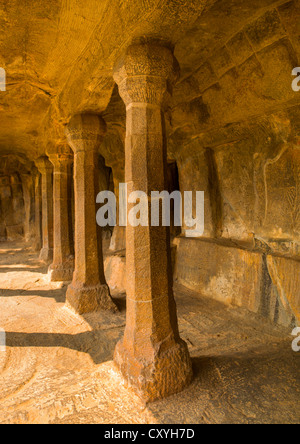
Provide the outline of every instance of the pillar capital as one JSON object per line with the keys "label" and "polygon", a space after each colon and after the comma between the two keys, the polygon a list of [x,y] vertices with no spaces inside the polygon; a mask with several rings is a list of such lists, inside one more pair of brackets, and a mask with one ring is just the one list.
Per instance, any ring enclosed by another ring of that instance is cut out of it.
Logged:
{"label": "pillar capital", "polygon": [[120,94],[127,107],[133,103],[143,103],[161,106],[172,92],[172,86],[178,79],[180,71],[179,65],[172,51],[168,45],[160,41],[148,41],[150,42],[138,43],[131,45],[117,63],[114,70],[114,78],[119,87]]}
{"label": "pillar capital", "polygon": [[53,169],[52,163],[50,162],[48,157],[46,156],[42,156],[35,161],[36,166],[41,174],[52,173]]}
{"label": "pillar capital", "polygon": [[62,166],[67,166],[71,164],[72,164],[74,157],[73,153],[71,149],[67,143],[62,143],[64,144],[58,144],[54,152],[49,153],[49,159],[55,168],[55,169],[59,169]]}
{"label": "pillar capital", "polygon": [[106,124],[102,117],[98,115],[94,114],[82,114],[80,115],[75,115],[66,127],[65,132],[68,142],[74,153],[82,152],[97,151],[99,145],[102,141],[106,132]]}

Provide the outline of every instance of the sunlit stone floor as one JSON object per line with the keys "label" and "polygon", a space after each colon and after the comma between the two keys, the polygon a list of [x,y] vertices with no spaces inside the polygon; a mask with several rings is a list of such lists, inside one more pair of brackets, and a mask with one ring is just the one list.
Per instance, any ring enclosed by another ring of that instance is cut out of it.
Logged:
{"label": "sunlit stone floor", "polygon": [[195,376],[194,382],[185,392],[156,403],[146,406],[125,385],[112,361],[115,344],[122,334],[125,323],[125,298],[121,295],[117,300],[120,310],[119,314],[96,314],[80,318],[64,308],[65,285],[49,283],[46,268],[38,262],[37,255],[21,244],[1,244],[0,245],[0,327],[7,332],[7,352],[0,352],[0,423],[174,423],[300,423],[299,401],[300,397],[300,354],[291,350],[291,332],[275,326],[252,314],[240,309],[228,308],[218,303],[204,299],[182,288],[176,288],[181,335],[188,343],[193,360]]}

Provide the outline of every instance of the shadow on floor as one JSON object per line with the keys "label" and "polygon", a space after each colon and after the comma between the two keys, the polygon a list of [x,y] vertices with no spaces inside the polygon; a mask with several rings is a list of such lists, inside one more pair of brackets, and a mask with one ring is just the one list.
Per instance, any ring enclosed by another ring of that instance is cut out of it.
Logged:
{"label": "shadow on floor", "polygon": [[[177,424],[213,423],[220,424],[293,423],[297,424],[300,420],[300,415],[298,406],[300,390],[299,356],[292,352],[287,342],[283,342],[276,348],[269,349],[265,347],[250,351],[246,348],[243,352],[212,356],[201,357],[201,352],[197,351],[198,356],[193,358],[194,379],[191,385],[183,392],[163,400],[148,405],[147,408],[160,423]],[[106,330],[81,333],[76,335],[62,334],[30,333],[7,332],[7,347],[62,347],[90,354],[95,364],[100,364],[112,359],[116,343],[122,336],[122,328],[113,328]]]}
{"label": "shadow on floor", "polygon": [[[13,289],[14,290],[6,289],[0,289],[0,297],[19,297],[23,296],[25,297],[32,296],[48,298],[53,298],[58,303],[65,303],[66,299],[66,294],[68,283],[64,283],[64,287],[60,289],[46,290],[35,290]],[[120,294],[122,295],[113,296],[113,300],[118,308],[120,314],[124,314],[126,311],[126,294]],[[89,318],[93,318],[99,314],[97,313],[91,315],[93,316],[85,315],[82,317],[89,323]],[[110,315],[112,313],[108,312]]]}
{"label": "shadow on floor", "polygon": [[48,272],[48,267],[44,265],[40,266],[38,266],[34,268],[20,267],[0,267],[0,273],[15,273],[20,272],[25,273],[23,272],[34,273],[47,274]]}
{"label": "shadow on floor", "polygon": [[32,296],[48,298],[53,298],[58,303],[63,303],[65,302],[66,294],[66,288],[61,288],[63,289],[47,290],[33,290],[15,289],[11,290],[7,289],[0,289],[0,297],[18,297],[23,296],[25,297]]}
{"label": "shadow on floor", "polygon": [[288,343],[281,343],[278,349],[266,348],[254,351],[245,350],[242,354],[238,353],[221,356],[197,357],[193,359],[194,379],[190,387],[183,392],[164,400],[158,401],[148,406],[149,410],[160,422],[180,424],[192,424],[196,423],[211,424],[270,424],[279,424],[283,423],[292,424],[298,424],[300,420],[299,403],[300,387],[299,356],[292,352]]}
{"label": "shadow on floor", "polygon": [[28,333],[6,332],[6,347],[36,348],[38,347],[47,348],[51,348],[60,347],[73,350],[84,353],[88,353],[97,365],[112,359],[115,347],[117,343],[121,338],[123,333],[123,329],[119,327],[105,330],[101,330],[81,333],[73,335],[69,334],[45,333]]}

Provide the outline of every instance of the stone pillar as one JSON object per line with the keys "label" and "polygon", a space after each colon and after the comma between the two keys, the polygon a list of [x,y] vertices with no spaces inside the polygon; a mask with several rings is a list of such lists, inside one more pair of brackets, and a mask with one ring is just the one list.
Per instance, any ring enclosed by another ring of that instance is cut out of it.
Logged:
{"label": "stone pillar", "polygon": [[41,188],[41,176],[39,172],[37,172],[34,183],[35,189],[35,245],[34,247],[35,251],[40,251],[42,247],[42,209]]}
{"label": "stone pillar", "polygon": [[35,240],[35,204],[34,187],[35,177],[38,172],[34,169],[28,174],[24,174],[21,176],[22,180],[23,194],[25,210],[24,232],[25,236],[25,241],[32,244]]}
{"label": "stone pillar", "polygon": [[47,263],[51,262],[53,257],[53,176],[53,167],[47,156],[43,156],[36,161],[36,165],[42,176],[42,244],[42,248],[39,259]]}
{"label": "stone pillar", "polygon": [[102,248],[102,234],[96,222],[96,196],[99,192],[98,148],[105,134],[106,126],[102,118],[96,115],[78,115],[73,118],[66,129],[69,144],[74,152],[74,178],[75,200],[75,270],[72,283],[69,287],[67,293],[67,305],[78,313],[82,314],[102,310],[117,310],[111,298],[110,292],[105,279]]}
{"label": "stone pillar", "polygon": [[56,148],[56,153],[49,154],[49,158],[54,167],[53,180],[53,196],[54,218],[54,239],[53,262],[49,269],[49,272],[51,281],[71,281],[73,276],[74,268],[74,249],[72,227],[71,199],[72,193],[72,174],[73,154],[70,148],[65,144]]}
{"label": "stone pillar", "polygon": [[[119,90],[127,109],[127,128],[125,148],[125,177],[128,187],[128,194],[134,191],[143,191],[148,195],[149,207],[149,226],[145,227],[139,226],[135,228],[128,224],[126,232],[127,302],[127,318],[124,338],[118,343],[115,353],[115,361],[125,378],[145,401],[152,401],[179,392],[189,384],[192,378],[192,366],[187,346],[179,335],[177,313],[172,287],[171,255],[170,250],[170,229],[165,227],[151,227],[151,191],[160,191],[167,190],[166,175],[167,161],[165,124],[163,111],[166,99],[171,91],[171,86],[179,74],[179,67],[170,49],[158,43],[145,43],[130,46],[125,55],[116,67],[114,77],[119,86]],[[128,204],[128,211],[133,207]]]}

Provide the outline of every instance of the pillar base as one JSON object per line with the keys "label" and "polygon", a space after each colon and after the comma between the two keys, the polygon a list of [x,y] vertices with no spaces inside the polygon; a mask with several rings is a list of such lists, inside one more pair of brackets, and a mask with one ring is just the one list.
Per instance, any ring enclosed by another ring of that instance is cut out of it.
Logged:
{"label": "pillar base", "polygon": [[49,269],[49,273],[50,279],[53,282],[68,282],[72,281],[73,277],[74,269],[74,258],[72,261],[71,259],[62,264],[58,264],[58,265],[54,264],[50,265]]}
{"label": "pillar base", "polygon": [[122,339],[117,345],[115,352],[114,360],[127,382],[143,400],[145,402],[150,402],[170,396],[180,392],[186,388],[191,383],[193,375],[192,369],[192,365],[187,345],[184,341],[181,341],[162,353],[153,350],[154,358],[151,362],[146,362],[142,355],[138,358],[133,355],[125,346]]}
{"label": "pillar base", "polygon": [[116,306],[111,298],[109,289],[107,285],[99,285],[95,287],[82,287],[78,288],[71,284],[68,288],[66,296],[66,305],[78,314],[85,314],[93,312],[97,312],[105,310],[116,312],[118,311]]}
{"label": "pillar base", "polygon": [[53,259],[53,249],[46,248],[42,248],[41,252],[40,253],[39,259],[42,261],[46,263],[50,263]]}

